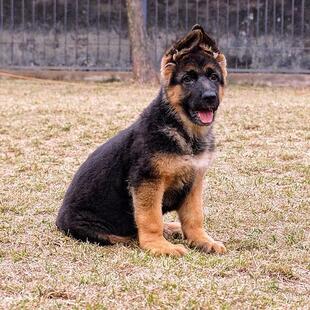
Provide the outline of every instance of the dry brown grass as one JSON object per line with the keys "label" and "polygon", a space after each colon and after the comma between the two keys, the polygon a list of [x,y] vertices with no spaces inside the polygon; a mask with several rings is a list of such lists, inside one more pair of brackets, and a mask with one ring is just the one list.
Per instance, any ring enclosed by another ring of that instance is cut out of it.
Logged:
{"label": "dry brown grass", "polygon": [[310,89],[298,90],[282,88],[229,87],[216,124],[218,155],[206,178],[205,204],[207,208],[206,228],[215,237],[226,242],[229,253],[223,256],[206,255],[194,250],[181,259],[167,257],[155,258],[140,250],[137,245],[104,247],[78,242],[63,235],[54,228],[55,217],[67,186],[74,172],[92,150],[98,145],[132,122],[158,91],[154,88],[120,84],[71,84],[19,81],[0,81],[0,139],[1,143],[0,234],[0,308],[51,309],[57,308],[94,309],[175,309],[216,308],[226,309],[265,308],[307,308],[310,285],[309,240],[310,209],[309,193]]}

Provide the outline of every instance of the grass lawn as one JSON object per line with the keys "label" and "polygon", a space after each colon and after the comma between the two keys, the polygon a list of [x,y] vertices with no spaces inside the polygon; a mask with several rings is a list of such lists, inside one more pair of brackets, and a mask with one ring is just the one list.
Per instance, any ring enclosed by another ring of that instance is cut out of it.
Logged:
{"label": "grass lawn", "polygon": [[[156,94],[157,89],[133,84],[120,84],[71,83],[10,80],[1,80],[0,88],[0,309],[59,309],[194,309],[305,308],[309,307],[310,279],[309,244],[310,211],[309,182],[310,106],[310,89],[264,88],[228,86],[218,117],[215,131],[217,138],[217,156],[206,177],[205,199],[206,213],[205,226],[212,236],[225,242],[228,252],[225,256],[207,255],[192,249],[184,258],[159,257],[155,258],[140,250],[135,242],[128,246],[100,247],[96,245],[78,242],[61,234],[55,227],[55,218],[68,184],[78,167],[97,146],[131,123]],[[174,219],[176,214],[169,214],[166,219]]]}

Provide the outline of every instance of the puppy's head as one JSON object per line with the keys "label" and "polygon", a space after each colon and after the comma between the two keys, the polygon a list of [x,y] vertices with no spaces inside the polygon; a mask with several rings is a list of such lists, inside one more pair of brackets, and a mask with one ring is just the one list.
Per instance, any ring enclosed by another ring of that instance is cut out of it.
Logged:
{"label": "puppy's head", "polygon": [[208,126],[213,122],[216,110],[217,110],[223,95],[223,88],[225,84],[227,74],[225,57],[218,49],[214,40],[207,35],[201,26],[195,25],[188,34],[177,42],[167,51],[162,59],[161,66],[161,79],[168,101],[176,111],[184,115],[185,118],[195,125],[204,126]]}

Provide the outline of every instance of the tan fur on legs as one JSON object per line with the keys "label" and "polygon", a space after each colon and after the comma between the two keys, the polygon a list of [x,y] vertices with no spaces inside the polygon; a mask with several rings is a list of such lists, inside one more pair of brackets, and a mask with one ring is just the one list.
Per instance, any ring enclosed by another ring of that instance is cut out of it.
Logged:
{"label": "tan fur on legs", "polygon": [[226,253],[226,248],[221,242],[213,240],[205,231],[203,227],[204,216],[203,215],[203,204],[202,197],[203,185],[202,187],[204,173],[200,171],[197,175],[191,191],[189,193],[180,209],[179,208],[178,213],[181,223],[183,232],[185,237],[188,241],[190,245],[197,247],[206,252],[215,252],[221,254]]}
{"label": "tan fur on legs", "polygon": [[164,190],[164,182],[160,180],[157,182],[145,182],[138,187],[139,188],[132,189],[135,217],[138,230],[138,238],[140,247],[151,252],[153,255],[166,255],[179,256],[183,255],[188,251],[181,245],[176,245],[172,244],[165,239],[163,235],[162,205],[162,201]]}
{"label": "tan fur on legs", "polygon": [[183,237],[183,233],[182,231],[181,224],[178,222],[170,222],[168,223],[164,223],[164,237],[167,238],[179,238],[179,239]]}

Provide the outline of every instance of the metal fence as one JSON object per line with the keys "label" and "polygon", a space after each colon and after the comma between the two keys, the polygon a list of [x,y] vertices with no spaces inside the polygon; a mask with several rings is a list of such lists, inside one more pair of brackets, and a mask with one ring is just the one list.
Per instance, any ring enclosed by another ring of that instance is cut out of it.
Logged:
{"label": "metal fence", "polygon": [[[145,24],[147,28],[150,49],[153,60],[157,65],[166,48],[176,39],[190,29],[193,24],[199,23],[205,27],[207,31],[217,39],[218,44],[225,54],[231,71],[278,72],[298,72],[310,73],[310,0],[143,0]],[[131,70],[131,57],[128,36],[127,20],[125,0],[0,0],[0,68],[46,68],[92,70]]]}

